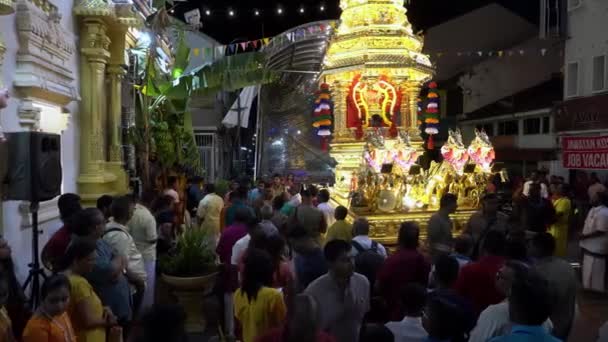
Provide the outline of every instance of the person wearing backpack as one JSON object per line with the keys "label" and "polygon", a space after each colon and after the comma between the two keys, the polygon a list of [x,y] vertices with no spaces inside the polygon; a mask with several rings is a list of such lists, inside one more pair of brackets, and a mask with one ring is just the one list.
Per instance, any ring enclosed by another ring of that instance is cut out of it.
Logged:
{"label": "person wearing backpack", "polygon": [[138,311],[142,302],[146,286],[147,275],[143,256],[136,246],[133,238],[129,231],[127,225],[133,215],[135,206],[131,198],[127,196],[122,196],[114,199],[110,208],[112,216],[111,220],[107,224],[102,238],[120,255],[127,260],[127,263],[125,275],[130,284],[137,290],[133,296],[133,305],[134,313]]}
{"label": "person wearing backpack", "polygon": [[354,258],[355,266],[355,271],[365,276],[368,280],[372,289],[375,282],[376,274],[384,262],[387,256],[387,253],[385,247],[369,238],[370,224],[366,218],[358,218],[353,225],[353,233],[354,237],[351,242],[352,246],[351,254]]}

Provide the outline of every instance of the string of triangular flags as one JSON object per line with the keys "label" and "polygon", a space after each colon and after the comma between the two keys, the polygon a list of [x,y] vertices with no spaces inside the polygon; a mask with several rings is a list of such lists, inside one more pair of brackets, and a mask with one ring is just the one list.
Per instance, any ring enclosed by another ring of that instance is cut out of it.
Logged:
{"label": "string of triangular flags", "polygon": [[210,56],[220,56],[226,53],[232,54],[241,51],[246,51],[250,48],[256,48],[268,45],[271,41],[279,45],[285,42],[294,42],[312,35],[316,35],[325,31],[337,28],[337,24],[336,22],[328,24],[321,24],[309,26],[305,28],[299,28],[285,34],[282,34],[275,37],[267,37],[249,41],[211,47],[191,47],[194,56],[201,56],[205,57]]}
{"label": "string of triangular flags", "polygon": [[[327,30],[336,29],[338,22],[333,22],[329,24],[324,24],[312,25],[305,28],[299,28],[287,33],[272,37],[267,37],[249,41],[223,45],[218,45],[211,47],[191,47],[193,55],[206,57],[221,56],[227,53],[232,54],[246,51],[250,48],[256,49],[260,47],[268,45],[272,42],[276,44],[281,45],[286,42],[294,42],[306,38],[311,35],[317,35]],[[545,47],[539,47],[535,48],[513,49],[498,50],[454,51],[440,51],[424,52],[432,58],[459,57],[477,57],[481,58],[488,57],[495,57],[499,58],[508,57],[519,57],[537,55],[543,56],[552,55],[557,52],[560,56],[564,56],[564,50],[560,49]]]}
{"label": "string of triangular flags", "polygon": [[474,51],[438,52],[426,52],[433,58],[454,57],[495,57],[500,58],[507,57],[511,57],[534,56],[532,55],[543,56],[552,55],[556,53],[560,56],[564,55],[564,49],[555,49],[543,47],[541,48],[511,49],[506,50]]}

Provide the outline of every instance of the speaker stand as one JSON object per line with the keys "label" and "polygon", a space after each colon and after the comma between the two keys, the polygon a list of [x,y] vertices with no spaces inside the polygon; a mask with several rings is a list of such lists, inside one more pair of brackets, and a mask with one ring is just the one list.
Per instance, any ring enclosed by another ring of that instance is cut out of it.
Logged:
{"label": "speaker stand", "polygon": [[31,283],[30,308],[33,310],[37,308],[40,304],[41,299],[40,296],[40,277],[44,280],[47,278],[44,270],[40,267],[39,254],[39,235],[41,232],[38,227],[38,216],[39,202],[35,201],[30,203],[30,211],[32,218],[32,261],[28,266],[30,269],[28,276],[22,287],[24,293]]}

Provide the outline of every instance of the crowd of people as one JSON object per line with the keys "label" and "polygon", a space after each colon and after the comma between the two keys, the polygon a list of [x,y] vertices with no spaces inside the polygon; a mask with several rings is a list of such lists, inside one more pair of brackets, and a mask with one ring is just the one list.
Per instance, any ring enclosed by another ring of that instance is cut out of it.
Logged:
{"label": "crowd of people", "polygon": [[[247,181],[234,182],[225,195],[210,183],[201,188],[199,180],[193,180],[185,192],[180,193],[176,178],[169,178],[168,187],[156,195],[99,197],[96,208],[83,208],[78,194],[63,194],[58,203],[63,226],[53,235],[42,251],[42,262],[52,274],[44,283],[41,291],[42,305],[31,312],[14,274],[10,247],[0,239],[0,340],[32,342],[185,341],[185,315],[181,307],[155,305],[157,259],[174,249],[176,237],[185,229],[200,229],[211,233],[223,271],[219,296],[224,305],[207,307],[207,316],[221,315],[220,337],[247,342],[292,341],[348,342],[419,341],[565,341],[569,337],[575,315],[578,278],[570,263],[563,259],[573,207],[566,185],[559,181],[546,185],[534,174],[513,197],[514,211],[509,215],[499,211],[499,197],[490,190],[481,200],[481,209],[471,216],[463,230],[457,232],[450,216],[458,209],[458,197],[447,193],[441,198],[439,210],[429,218],[425,236],[417,222],[403,222],[398,229],[397,248],[374,241],[370,222],[362,216],[349,223],[347,207],[331,205],[330,190],[297,183],[294,177],[274,176],[270,181],[260,180],[251,189]],[[608,198],[598,186],[588,188],[592,205],[582,231],[583,265],[583,286],[605,293],[605,233],[608,229]]]}
{"label": "crowd of people", "polygon": [[[421,237],[418,222],[403,222],[399,228],[397,249],[393,251],[370,237],[371,227],[367,219],[360,217],[349,223],[347,207],[330,205],[329,190],[288,182],[277,176],[270,183],[258,182],[254,189],[235,184],[224,205],[218,205],[211,214],[204,198],[198,209],[198,220],[204,224],[207,215],[219,218],[217,251],[222,263],[232,265],[225,270],[228,286],[224,288],[224,332],[245,342],[266,341],[495,341],[555,341],[567,339],[573,323],[577,290],[577,276],[570,264],[558,255],[559,235],[553,232],[559,220],[540,221],[531,213],[539,196],[542,200],[542,184],[535,180],[526,184],[528,194],[519,196],[512,216],[499,212],[499,196],[490,192],[483,197],[480,210],[471,217],[458,238],[451,217],[458,207],[458,198],[450,193],[442,197],[439,210],[427,221],[427,236]],[[562,187],[550,186],[546,191],[559,201]],[[552,214],[552,205],[547,214],[559,219],[559,214]],[[298,329],[300,324],[306,328],[307,334]]]}

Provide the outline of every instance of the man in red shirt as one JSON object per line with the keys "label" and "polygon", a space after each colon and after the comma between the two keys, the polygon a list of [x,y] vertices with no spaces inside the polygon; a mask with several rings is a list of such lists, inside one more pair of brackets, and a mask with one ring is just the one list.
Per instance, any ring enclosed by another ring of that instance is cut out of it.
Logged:
{"label": "man in red shirt", "polygon": [[72,232],[68,221],[73,215],[82,210],[82,207],[80,202],[81,198],[77,195],[72,193],[67,193],[60,196],[58,200],[58,207],[63,225],[59,230],[54,233],[41,252],[43,265],[51,269],[52,271],[57,272],[61,265],[63,257],[71,240]]}
{"label": "man in red shirt", "polygon": [[462,296],[470,301],[477,316],[490,305],[496,304],[500,302],[504,299],[504,295],[495,287],[497,273],[504,264],[505,260],[503,256],[504,247],[506,243],[506,239],[504,233],[494,230],[490,230],[486,235],[482,248],[482,255],[479,261],[469,264],[461,268],[458,280],[455,285],[456,291]]}
{"label": "man in red shirt", "polygon": [[401,224],[398,238],[399,248],[398,252],[388,257],[376,276],[376,287],[388,306],[388,312],[390,321],[402,321],[404,314],[401,307],[401,295],[404,288],[411,283],[416,283],[426,287],[428,283],[428,277],[430,270],[430,264],[425,258],[417,249],[419,245],[419,227],[417,223],[413,222],[405,222]]}

